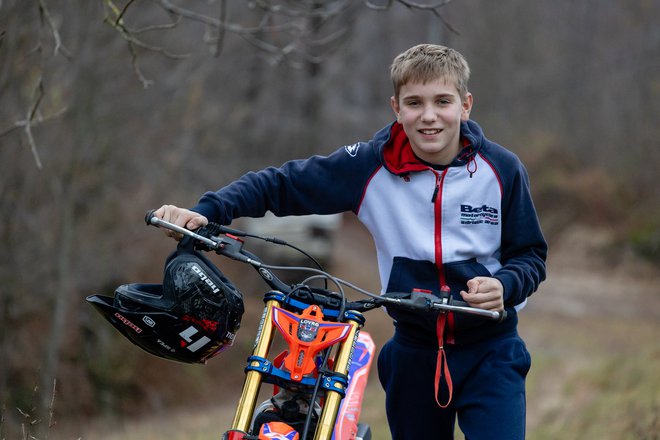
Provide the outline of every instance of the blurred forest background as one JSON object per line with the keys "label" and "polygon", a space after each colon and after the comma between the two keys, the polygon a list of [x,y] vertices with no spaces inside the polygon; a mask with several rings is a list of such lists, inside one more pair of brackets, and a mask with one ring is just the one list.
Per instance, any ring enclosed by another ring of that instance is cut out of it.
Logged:
{"label": "blurred forest background", "polygon": [[[557,386],[581,398],[583,412],[568,415],[543,402],[530,408],[538,438],[575,438],[552,429],[577,416],[619,414],[632,399],[637,403],[622,430],[632,438],[658,438],[660,348],[657,344],[660,252],[660,123],[660,0],[461,0],[432,2],[336,0],[189,0],[0,0],[0,439],[53,437],[69,428],[73,439],[92,421],[126,419],[218,404],[218,396],[236,388],[253,333],[245,333],[231,350],[205,367],[177,365],[140,353],[97,316],[83,299],[91,293],[112,293],[117,285],[129,282],[158,282],[172,243],[141,221],[145,212],[164,203],[191,206],[203,191],[218,188],[247,171],[312,154],[328,154],[343,145],[366,139],[391,120],[388,68],[393,56],[416,43],[431,42],[453,46],[466,56],[473,71],[470,88],[476,99],[472,117],[482,125],[487,136],[516,152],[528,166],[538,209],[551,249],[570,249],[554,259],[557,291],[602,279],[619,269],[628,273],[617,296],[586,295],[601,320],[606,301],[615,312],[632,297],[640,305],[623,318],[647,325],[638,335],[601,321],[591,336],[621,342],[627,359],[636,357],[640,362],[597,365],[598,376],[573,376],[566,382],[546,348],[578,339],[553,325],[584,324],[568,296],[562,309],[533,307],[530,313],[555,313],[553,320],[529,329],[530,344],[539,347],[539,371],[558,380],[546,386],[532,379],[530,385],[540,395]],[[633,377],[639,381],[621,388],[621,396],[634,390],[645,394],[599,400],[604,407],[585,406],[584,401],[613,382],[626,384]],[[242,269],[221,261],[244,292],[253,288],[253,276],[243,276]],[[248,306],[248,315],[260,315],[258,299]],[[610,354],[622,347],[603,344]],[[560,277],[571,272],[574,281]]]}

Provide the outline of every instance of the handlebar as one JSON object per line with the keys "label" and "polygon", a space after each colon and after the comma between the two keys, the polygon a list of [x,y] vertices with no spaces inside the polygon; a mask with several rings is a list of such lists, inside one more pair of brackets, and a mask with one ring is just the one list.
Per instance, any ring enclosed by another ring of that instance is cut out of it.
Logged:
{"label": "handlebar", "polygon": [[363,306],[356,305],[357,310],[361,308],[366,310],[377,307],[386,306],[420,312],[442,311],[446,312],[449,311],[474,315],[499,321],[503,321],[507,316],[506,310],[500,311],[495,311],[482,309],[471,307],[468,303],[454,299],[450,296],[443,297],[439,297],[429,293],[414,292],[408,293],[390,292],[368,301],[362,302]]}
{"label": "handlebar", "polygon": [[[448,293],[440,297],[428,293],[416,291],[409,293],[391,292],[381,295],[374,294],[333,276],[322,270],[309,267],[293,267],[273,266],[265,264],[256,256],[243,249],[243,241],[238,237],[247,236],[258,238],[277,243],[277,239],[260,237],[214,223],[210,223],[205,227],[199,229],[195,232],[158,218],[154,214],[155,210],[150,210],[145,217],[145,222],[149,225],[168,229],[194,239],[200,243],[202,250],[212,250],[218,254],[250,265],[257,269],[264,281],[273,288],[287,294],[291,294],[301,287],[288,285],[275,276],[271,270],[298,270],[311,272],[332,281],[342,290],[342,284],[369,297],[369,299],[345,303],[344,308],[361,312],[378,308],[383,306],[419,312],[454,312],[474,315],[502,322],[507,316],[506,310],[496,311],[482,309],[471,307],[468,303],[453,299]],[[338,294],[325,290],[327,296],[336,301]],[[344,299],[343,290],[339,298]]]}
{"label": "handlebar", "polygon": [[225,234],[227,238],[216,236],[212,236],[208,237],[166,221],[159,218],[154,215],[155,209],[148,212],[145,218],[145,222],[149,225],[166,228],[199,241],[208,249],[204,250],[212,250],[221,255],[258,267],[263,264],[252,255],[242,250],[242,241],[238,238],[243,232],[215,224],[212,226],[219,232]]}

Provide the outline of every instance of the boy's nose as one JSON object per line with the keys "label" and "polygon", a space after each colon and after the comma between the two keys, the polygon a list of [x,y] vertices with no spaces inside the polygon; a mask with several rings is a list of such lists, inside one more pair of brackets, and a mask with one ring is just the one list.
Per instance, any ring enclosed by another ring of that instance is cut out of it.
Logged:
{"label": "boy's nose", "polygon": [[434,121],[437,119],[437,115],[435,110],[433,106],[427,105],[426,107],[425,105],[423,112],[421,116],[422,120],[426,122],[430,121]]}

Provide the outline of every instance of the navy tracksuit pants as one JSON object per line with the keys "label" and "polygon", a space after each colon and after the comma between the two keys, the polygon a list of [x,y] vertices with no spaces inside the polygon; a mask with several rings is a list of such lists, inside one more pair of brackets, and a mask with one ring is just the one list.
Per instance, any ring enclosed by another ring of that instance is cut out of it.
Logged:
{"label": "navy tracksuit pants", "polygon": [[[453,397],[450,405],[445,409],[438,407],[435,398],[435,379],[437,347],[419,346],[406,339],[398,332],[382,347],[378,360],[379,377],[386,394],[386,412],[393,440],[453,440],[456,417],[466,440],[522,440],[525,436],[525,379],[531,364],[531,359],[522,339],[513,330],[510,334],[464,346],[445,345],[445,351],[453,385]],[[439,403],[446,403],[448,397],[446,386],[440,392],[438,397]]]}

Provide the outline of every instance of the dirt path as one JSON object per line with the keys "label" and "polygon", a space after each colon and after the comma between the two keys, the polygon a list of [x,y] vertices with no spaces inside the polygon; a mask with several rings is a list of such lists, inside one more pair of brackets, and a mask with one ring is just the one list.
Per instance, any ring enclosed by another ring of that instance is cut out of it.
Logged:
{"label": "dirt path", "polygon": [[[639,359],[655,382],[660,374],[660,341],[658,337],[660,329],[660,277],[657,270],[629,255],[617,255],[612,251],[611,236],[606,230],[592,230],[577,228],[568,232],[553,245],[548,263],[548,278],[532,298],[521,316],[520,330],[533,356],[533,364],[528,387],[528,423],[531,430],[553,418],[569,417],[570,413],[577,414],[592,396],[581,395],[577,389],[581,379],[616,377],[616,372],[602,373],[608,368],[615,369],[618,363],[627,359]],[[653,400],[660,404],[660,390],[656,390]],[[620,413],[622,408],[610,408]]]}

